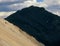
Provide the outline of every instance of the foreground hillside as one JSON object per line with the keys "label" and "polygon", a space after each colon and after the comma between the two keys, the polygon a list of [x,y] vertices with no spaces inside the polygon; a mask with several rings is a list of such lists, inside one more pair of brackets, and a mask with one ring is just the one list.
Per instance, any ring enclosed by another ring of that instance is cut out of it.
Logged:
{"label": "foreground hillside", "polygon": [[42,46],[44,45],[38,42],[31,36],[30,36],[17,27],[3,19],[0,19],[0,46]]}

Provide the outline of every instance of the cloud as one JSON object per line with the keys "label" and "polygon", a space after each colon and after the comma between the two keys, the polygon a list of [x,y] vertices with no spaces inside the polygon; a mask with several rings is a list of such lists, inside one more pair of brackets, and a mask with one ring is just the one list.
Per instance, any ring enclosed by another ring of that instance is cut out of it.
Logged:
{"label": "cloud", "polygon": [[[0,5],[1,7],[0,7],[0,11],[3,11],[4,12],[4,11],[12,11],[12,9],[14,10],[14,8],[17,10],[16,8],[14,7],[15,5],[18,5],[25,2],[25,1],[27,1],[27,0],[0,0]],[[10,6],[12,6],[12,8],[9,8]],[[13,7],[12,5],[14,5]],[[15,5],[14,5],[15,4]],[[19,6],[20,7],[20,6]],[[22,7],[22,6],[21,6]]]}
{"label": "cloud", "polygon": [[0,0],[0,4],[1,8],[0,6],[0,11],[4,11],[2,12],[7,11],[16,11],[23,8],[28,7],[32,5],[39,6],[45,6],[47,5],[43,2],[39,2],[38,4],[37,0]]}
{"label": "cloud", "polygon": [[23,8],[33,5],[37,3],[36,0],[11,0],[7,1],[9,0],[3,0],[5,1],[0,0],[0,4],[1,8],[0,6],[0,11],[16,11]]}
{"label": "cloud", "polygon": [[[10,5],[9,4],[9,9],[14,11],[15,9],[15,11],[23,8],[28,7],[32,5],[40,7],[46,7],[47,5],[43,2],[37,2],[37,0],[26,0],[28,1],[24,1],[23,3],[17,3]],[[13,10],[13,8],[14,8],[14,9]]]}
{"label": "cloud", "polygon": [[[55,14],[60,15],[60,0],[44,0],[40,2],[41,1],[37,2],[37,0],[0,0],[0,4],[1,8],[0,6],[0,12],[4,12],[2,13],[7,12],[5,13],[11,12],[13,13],[13,11],[16,11],[26,7],[28,7],[32,5],[40,7],[43,7],[47,10]],[[4,14],[4,16],[5,15],[7,14]],[[8,14],[9,15],[11,13]]]}
{"label": "cloud", "polygon": [[12,11],[10,12],[0,12],[0,18],[3,17],[4,18],[16,12],[17,11]]}
{"label": "cloud", "polygon": [[[16,10],[21,9],[27,7],[28,7],[35,4],[37,2],[34,0],[28,0],[22,3],[18,3],[10,5],[9,8],[11,8],[12,10]],[[13,7],[14,9],[12,9]]]}
{"label": "cloud", "polygon": [[39,1],[38,3],[37,0],[0,0],[0,4],[1,8],[0,6],[0,11],[15,11],[19,9],[21,9],[25,7],[27,7],[33,5],[40,7],[44,7],[49,10],[54,9],[59,9],[60,7],[59,8],[60,4],[60,1],[58,0],[45,0],[42,2]]}
{"label": "cloud", "polygon": [[7,3],[10,2],[23,2],[27,0],[0,0],[0,2],[4,3],[3,2],[5,3],[6,1]]}
{"label": "cloud", "polygon": [[34,1],[35,3],[35,0],[0,0],[0,7],[1,5],[0,10],[0,17],[4,17],[8,16],[13,13],[15,12],[13,11],[16,11],[20,9],[24,8],[33,4]]}
{"label": "cloud", "polygon": [[53,5],[60,4],[60,0],[44,0],[45,3],[49,5]]}
{"label": "cloud", "polygon": [[53,13],[54,14],[56,14],[60,16],[60,0],[44,0],[41,2],[37,2],[33,5],[40,7],[43,7],[47,10]]}
{"label": "cloud", "polygon": [[48,9],[47,10],[51,12],[60,16],[60,0],[44,0],[44,3],[48,6],[44,8]]}
{"label": "cloud", "polygon": [[36,3],[36,0],[0,0],[0,4],[1,8],[0,6],[0,12],[9,11],[16,11],[23,8],[30,6]]}

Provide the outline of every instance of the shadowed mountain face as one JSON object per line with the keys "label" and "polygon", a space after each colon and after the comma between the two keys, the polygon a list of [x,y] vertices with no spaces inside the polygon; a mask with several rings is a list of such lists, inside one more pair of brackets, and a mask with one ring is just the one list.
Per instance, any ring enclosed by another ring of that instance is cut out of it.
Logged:
{"label": "shadowed mountain face", "polygon": [[42,7],[38,8],[40,7],[36,7],[32,6],[31,7],[25,8],[21,10],[20,10],[6,18],[5,19],[17,26],[29,34],[37,39],[38,41],[43,43],[47,46],[56,46],[60,45],[60,17],[51,13],[47,11]]}

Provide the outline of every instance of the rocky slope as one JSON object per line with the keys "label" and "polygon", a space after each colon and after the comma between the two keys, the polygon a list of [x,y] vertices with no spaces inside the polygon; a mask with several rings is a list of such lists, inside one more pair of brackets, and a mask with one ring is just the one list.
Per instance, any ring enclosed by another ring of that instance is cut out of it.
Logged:
{"label": "rocky slope", "polygon": [[38,8],[40,7],[30,6],[32,7],[25,8],[21,10],[19,10],[15,13],[11,15],[6,18],[5,19],[10,22],[22,29],[22,30],[26,32],[37,39],[38,41],[43,43],[47,46],[59,46],[60,44],[60,17],[47,11],[42,7]]}
{"label": "rocky slope", "polygon": [[38,42],[39,41],[35,41],[37,40],[35,39],[31,36],[26,33],[17,27],[7,21],[3,19],[0,19],[0,46],[45,46],[43,44]]}

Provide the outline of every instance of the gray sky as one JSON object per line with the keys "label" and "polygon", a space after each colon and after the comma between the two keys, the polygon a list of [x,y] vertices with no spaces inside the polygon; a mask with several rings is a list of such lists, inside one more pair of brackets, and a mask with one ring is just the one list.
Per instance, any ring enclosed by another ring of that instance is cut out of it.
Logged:
{"label": "gray sky", "polygon": [[[60,15],[60,0],[0,0],[0,16],[7,16],[13,13],[18,10],[21,10],[23,8],[28,7],[32,5],[40,7],[43,7],[47,10],[55,14],[56,14]],[[8,14],[7,15],[7,13],[8,13]]]}

